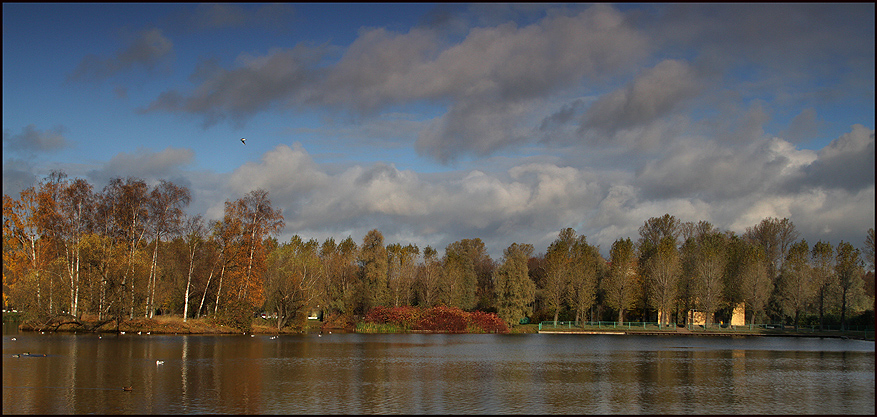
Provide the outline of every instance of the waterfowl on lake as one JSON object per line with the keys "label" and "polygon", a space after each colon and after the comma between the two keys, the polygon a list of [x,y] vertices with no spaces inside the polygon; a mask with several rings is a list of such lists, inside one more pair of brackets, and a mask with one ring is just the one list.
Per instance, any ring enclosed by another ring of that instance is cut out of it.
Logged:
{"label": "waterfowl on lake", "polygon": [[164,364],[164,361],[158,360],[156,361],[156,365],[160,365]]}
{"label": "waterfowl on lake", "polygon": [[17,354],[13,354],[12,357],[15,358],[20,358],[21,355]]}
{"label": "waterfowl on lake", "polygon": [[133,387],[131,386],[123,386],[122,389],[124,391],[133,391]]}
{"label": "waterfowl on lake", "polygon": [[246,139],[245,138],[241,138],[241,142],[244,144],[246,144],[246,141],[245,143]]}

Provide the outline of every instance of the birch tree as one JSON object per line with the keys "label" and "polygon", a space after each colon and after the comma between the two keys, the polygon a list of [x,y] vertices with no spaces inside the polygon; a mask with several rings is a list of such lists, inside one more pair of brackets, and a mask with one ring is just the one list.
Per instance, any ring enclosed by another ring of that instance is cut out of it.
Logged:
{"label": "birch tree", "polygon": [[154,244],[148,284],[145,311],[145,317],[154,317],[155,307],[155,294],[159,248],[159,244],[165,235],[173,235],[179,231],[184,217],[183,209],[188,205],[191,199],[190,191],[185,187],[178,186],[168,181],[162,180],[151,192],[148,199],[149,223]]}

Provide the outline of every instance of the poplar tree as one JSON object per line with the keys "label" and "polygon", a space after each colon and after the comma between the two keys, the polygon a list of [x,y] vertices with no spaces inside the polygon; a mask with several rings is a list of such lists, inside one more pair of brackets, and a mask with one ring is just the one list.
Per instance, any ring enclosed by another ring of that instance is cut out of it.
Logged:
{"label": "poplar tree", "polygon": [[569,290],[568,294],[570,303],[576,312],[576,321],[585,321],[587,314],[595,302],[598,284],[598,274],[602,264],[602,258],[596,248],[588,244],[585,236],[579,236],[573,244],[572,251],[573,261],[570,276]]}
{"label": "poplar tree", "polygon": [[648,299],[654,308],[658,311],[660,316],[659,327],[670,322],[670,312],[676,301],[679,279],[681,272],[681,263],[675,240],[672,236],[665,236],[659,242],[654,252],[646,261],[645,270],[647,274],[647,284],[650,295]]}
{"label": "poplar tree", "polygon": [[557,239],[551,243],[545,256],[545,274],[542,280],[542,291],[544,304],[553,314],[553,319],[556,325],[560,311],[567,298],[568,290],[572,280],[571,276],[574,269],[574,258],[572,252],[576,237],[575,231],[571,228],[565,228],[559,232]]}
{"label": "poplar tree", "polygon": [[705,314],[705,327],[710,325],[714,312],[724,305],[724,275],[728,258],[728,254],[726,242],[722,234],[717,232],[705,235],[697,243],[694,270],[694,281],[693,290],[694,300],[699,310]]}
{"label": "poplar tree", "polygon": [[619,239],[614,242],[610,251],[610,261],[609,278],[604,283],[608,305],[618,311],[618,323],[623,324],[626,310],[633,307],[638,294],[636,266],[636,258],[632,241],[627,237],[626,239]]}
{"label": "poplar tree", "polygon": [[426,246],[423,251],[423,259],[418,276],[419,279],[418,290],[419,305],[426,307],[432,307],[438,304],[439,298],[440,287],[442,280],[441,276],[442,272],[441,263],[437,256],[438,254],[436,250],[430,246]]}
{"label": "poplar tree", "polygon": [[813,278],[813,272],[808,261],[810,249],[805,239],[791,245],[782,273],[781,282],[784,305],[786,312],[794,315],[794,325],[796,330],[798,330],[800,316],[807,304],[813,297],[816,291]]}
{"label": "poplar tree", "polygon": [[364,238],[360,251],[359,260],[362,270],[362,278],[359,298],[361,313],[366,314],[372,307],[389,304],[388,283],[388,258],[383,236],[377,229],[368,232]]}
{"label": "poplar tree", "polygon": [[841,330],[846,330],[846,317],[849,306],[853,298],[861,292],[863,283],[862,278],[863,272],[860,257],[860,251],[847,242],[841,241],[837,247],[837,251],[835,267],[838,282],[841,292]]}
{"label": "poplar tree", "polygon": [[766,257],[762,247],[756,246],[752,244],[746,244],[742,249],[743,253],[741,257],[740,274],[740,281],[741,293],[746,306],[750,313],[750,323],[754,325],[755,321],[757,315],[765,309],[772,285],[768,272]]}
{"label": "poplar tree", "polygon": [[531,315],[533,311],[532,306],[535,300],[536,285],[529,276],[528,266],[528,260],[532,255],[534,246],[527,244],[520,244],[514,243],[504,250],[504,257],[502,263],[494,272],[494,281],[497,294],[497,315],[509,325],[518,324],[520,320]]}
{"label": "poplar tree", "polygon": [[818,307],[820,330],[824,330],[824,325],[825,305],[831,290],[836,283],[834,249],[831,244],[820,240],[813,247],[811,253],[811,262],[813,274],[813,279],[816,289],[816,295]]}

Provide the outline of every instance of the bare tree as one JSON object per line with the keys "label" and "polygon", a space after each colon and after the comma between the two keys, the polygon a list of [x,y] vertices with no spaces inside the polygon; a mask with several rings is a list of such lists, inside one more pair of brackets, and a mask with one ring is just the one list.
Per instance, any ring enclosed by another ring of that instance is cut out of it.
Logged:
{"label": "bare tree", "polygon": [[875,270],[875,228],[869,228],[866,234],[865,246],[863,252],[867,263],[871,271]]}

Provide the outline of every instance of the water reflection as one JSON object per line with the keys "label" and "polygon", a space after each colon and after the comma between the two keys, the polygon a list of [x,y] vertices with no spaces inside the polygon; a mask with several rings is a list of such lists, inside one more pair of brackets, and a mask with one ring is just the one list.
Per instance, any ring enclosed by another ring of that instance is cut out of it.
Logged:
{"label": "water reflection", "polygon": [[[378,335],[340,334],[319,338],[314,335],[271,337],[267,336],[45,335],[25,333],[3,339],[3,413],[56,414],[179,414],[202,413],[265,414],[370,414],[374,413],[447,414],[471,413],[562,414],[761,414],[874,413],[874,342],[832,339],[547,335]],[[12,358],[13,353],[42,352],[48,356]],[[121,390],[127,385],[135,387],[130,393]]]}

